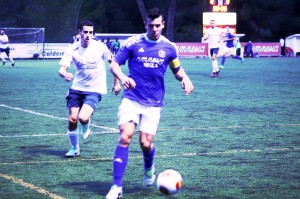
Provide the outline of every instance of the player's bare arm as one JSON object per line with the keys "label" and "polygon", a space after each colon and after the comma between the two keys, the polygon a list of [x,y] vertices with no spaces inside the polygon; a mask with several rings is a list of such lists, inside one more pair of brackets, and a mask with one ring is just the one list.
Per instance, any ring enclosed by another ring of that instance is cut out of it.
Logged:
{"label": "player's bare arm", "polygon": [[114,61],[110,64],[110,70],[111,72],[114,76],[115,77],[120,80],[122,85],[123,85],[124,89],[130,89],[135,88],[136,84],[134,80],[131,78],[130,78],[123,73],[119,65],[119,64]]}
{"label": "player's bare arm", "polygon": [[67,81],[71,81],[73,79],[74,75],[66,70],[68,70],[68,67],[64,66],[60,66],[62,67],[59,69],[59,75],[65,79]]}
{"label": "player's bare arm", "polygon": [[114,94],[117,95],[121,92],[121,87],[119,81],[119,79],[118,78],[114,76],[114,80],[112,88],[112,92],[116,93]]}
{"label": "player's bare arm", "polygon": [[184,90],[187,96],[188,95],[189,95],[193,92],[194,88],[194,87],[190,79],[186,73],[185,72],[183,68],[181,67],[177,73],[175,75],[176,79],[180,81],[181,81],[181,85]]}
{"label": "player's bare arm", "polygon": [[185,72],[183,68],[180,65],[180,63],[178,59],[176,59],[171,62],[170,63],[169,65],[176,79],[181,82],[181,85],[187,95],[191,94],[194,89],[194,87],[188,76]]}

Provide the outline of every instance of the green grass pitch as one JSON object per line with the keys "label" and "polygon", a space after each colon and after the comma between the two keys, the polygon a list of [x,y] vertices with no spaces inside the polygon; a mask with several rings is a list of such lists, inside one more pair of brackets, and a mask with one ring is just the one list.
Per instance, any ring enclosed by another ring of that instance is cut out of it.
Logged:
{"label": "green grass pitch", "polygon": [[[248,58],[242,65],[238,60],[227,59],[225,67],[218,78],[211,78],[211,61],[207,59],[198,59],[184,58],[181,62],[195,86],[195,91],[189,96],[184,95],[179,83],[168,69],[166,76],[166,86],[165,105],[155,141],[157,149],[155,162],[157,174],[169,168],[179,171],[183,178],[183,188],[178,194],[168,197],[161,195],[155,187],[147,188],[143,186],[143,162],[136,134],[130,146],[130,157],[124,180],[124,199],[181,198],[215,198],[233,199],[238,198],[300,198],[300,67],[298,58]],[[0,198],[104,198],[111,186],[112,160],[118,137],[117,112],[121,97],[109,92],[104,96],[92,118],[92,133],[87,140],[80,139],[81,155],[73,159],[63,157],[69,148],[69,141],[66,133],[68,113],[65,102],[65,96],[70,84],[58,76],[59,60],[16,60],[16,68],[9,67],[9,63],[0,68],[1,83],[0,90]],[[108,72],[108,88],[110,92],[113,76]],[[122,68],[126,72],[126,67]]]}

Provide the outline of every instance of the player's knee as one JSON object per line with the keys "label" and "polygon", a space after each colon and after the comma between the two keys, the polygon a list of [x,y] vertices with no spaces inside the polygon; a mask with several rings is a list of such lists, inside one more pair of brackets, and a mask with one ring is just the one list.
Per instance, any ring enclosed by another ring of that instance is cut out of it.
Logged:
{"label": "player's knee", "polygon": [[123,133],[121,132],[120,136],[119,137],[119,144],[123,146],[128,146],[130,144],[132,137],[132,136],[127,135],[129,134]]}
{"label": "player's knee", "polygon": [[152,142],[147,140],[141,140],[140,142],[140,146],[143,150],[147,150],[150,151],[151,150]]}
{"label": "player's knee", "polygon": [[81,116],[79,118],[79,122],[82,124],[87,124],[89,121],[89,117],[85,117]]}
{"label": "player's knee", "polygon": [[77,118],[73,117],[74,116],[69,116],[69,123],[76,124],[77,122]]}

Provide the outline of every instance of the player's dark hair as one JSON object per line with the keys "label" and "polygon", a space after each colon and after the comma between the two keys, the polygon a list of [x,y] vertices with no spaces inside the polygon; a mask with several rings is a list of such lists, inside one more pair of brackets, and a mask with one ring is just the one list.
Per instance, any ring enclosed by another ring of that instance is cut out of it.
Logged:
{"label": "player's dark hair", "polygon": [[94,25],[91,21],[87,20],[85,20],[81,22],[79,26],[79,29],[80,31],[83,30],[83,26],[90,26],[94,27]]}
{"label": "player's dark hair", "polygon": [[161,11],[157,8],[153,8],[149,10],[148,13],[147,17],[153,20],[161,16],[163,19],[163,15]]}

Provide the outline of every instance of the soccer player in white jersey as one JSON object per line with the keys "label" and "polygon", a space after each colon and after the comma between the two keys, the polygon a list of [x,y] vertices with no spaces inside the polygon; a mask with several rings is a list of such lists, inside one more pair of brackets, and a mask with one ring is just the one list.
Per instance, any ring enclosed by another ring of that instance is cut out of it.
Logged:
{"label": "soccer player in white jersey", "polygon": [[2,66],[4,66],[6,62],[5,58],[3,54],[5,51],[5,53],[10,60],[12,64],[11,66],[13,67],[15,66],[15,62],[14,62],[13,58],[10,53],[9,41],[8,37],[3,30],[0,30],[0,55],[3,63]]}
{"label": "soccer player in white jersey", "polygon": [[212,20],[210,22],[210,28],[206,29],[206,30],[204,34],[204,40],[208,40],[208,47],[210,52],[209,52],[211,57],[212,63],[212,77],[218,77],[220,72],[218,65],[217,57],[219,50],[221,42],[222,36],[222,31],[220,28],[216,27],[215,26],[215,22],[216,21]]}
{"label": "soccer player in white jersey", "polygon": [[[154,164],[155,147],[153,140],[157,130],[160,119],[165,91],[164,80],[164,74],[169,66],[176,79],[181,82],[181,85],[187,95],[191,94],[194,88],[192,83],[182,67],[181,67],[176,46],[161,34],[165,24],[163,17],[159,9],[154,8],[149,11],[145,24],[146,33],[129,38],[124,42],[114,60],[110,65],[110,69],[114,76],[119,79],[124,88],[123,98],[118,113],[120,134],[113,158],[113,181],[112,186],[109,192],[106,196],[107,199],[114,199],[122,197],[122,182],[125,172],[128,160],[129,146],[136,129],[139,125],[139,141],[143,156],[144,164],[144,182],[147,186],[151,186],[154,182],[156,178]],[[125,64],[128,59],[129,74],[128,76],[123,73],[120,66]]]}
{"label": "soccer player in white jersey", "polygon": [[[105,60],[111,63],[113,56],[109,49],[104,44],[93,39],[94,30],[94,26],[92,22],[86,20],[80,23],[80,39],[72,44],[68,47],[59,63],[61,66],[59,70],[59,75],[67,81],[71,81],[73,78],[73,82],[68,92],[66,98],[69,111],[68,126],[68,133],[71,146],[70,150],[66,154],[67,157],[74,157],[80,154],[78,131],[77,127],[78,119],[81,124],[81,129],[84,140],[90,135],[90,118],[92,114],[96,109],[98,102],[101,101],[102,95],[107,93]],[[67,71],[72,63],[76,70],[75,75]],[[116,88],[119,84],[115,84]],[[118,89],[121,89],[120,84]]]}

